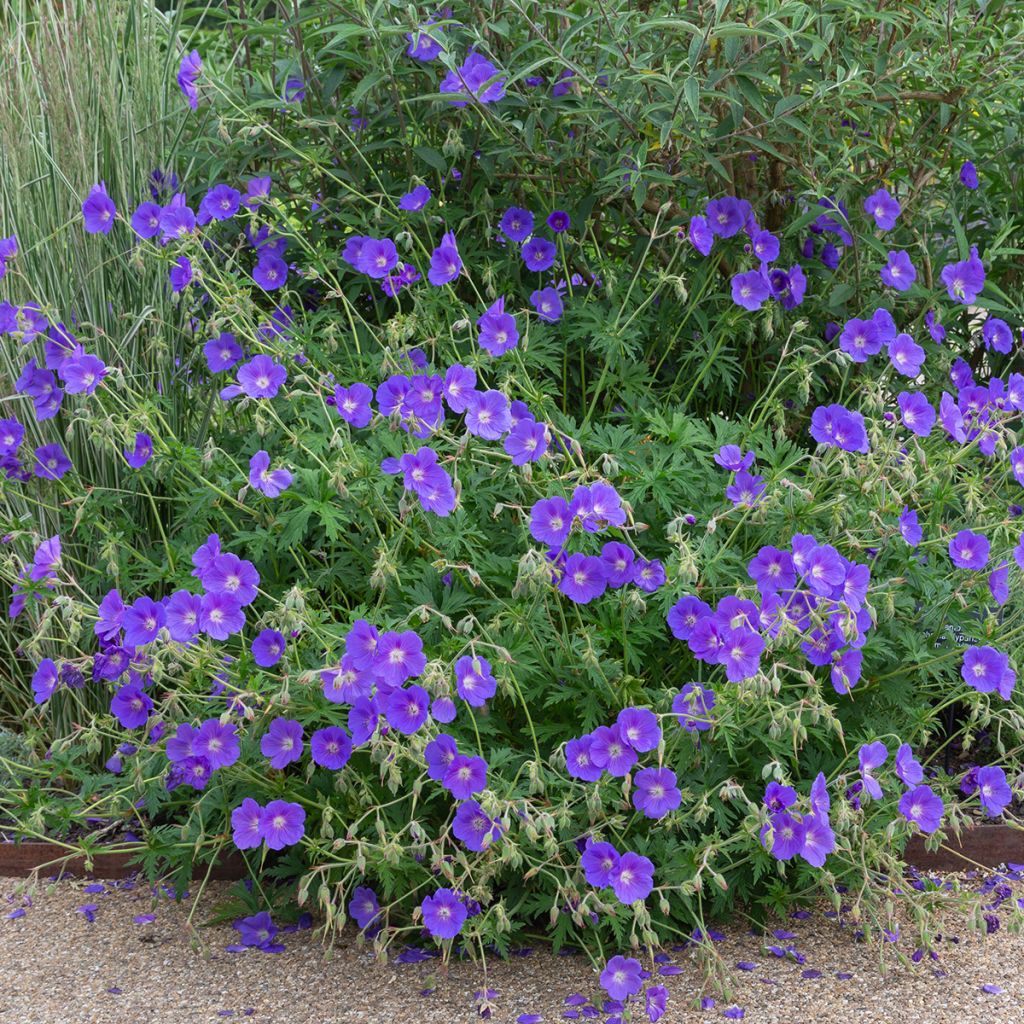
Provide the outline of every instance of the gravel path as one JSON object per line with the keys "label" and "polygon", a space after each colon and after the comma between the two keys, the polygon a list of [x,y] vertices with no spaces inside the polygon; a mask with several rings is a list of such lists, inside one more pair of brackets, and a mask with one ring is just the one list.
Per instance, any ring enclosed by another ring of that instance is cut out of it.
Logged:
{"label": "gravel path", "polygon": [[[495,991],[492,1022],[515,1022],[519,1014],[539,1014],[545,1022],[606,1020],[574,995],[601,1000],[597,979],[584,956],[556,956],[540,950],[489,966],[485,987],[481,971],[471,963],[454,964],[447,977],[435,976],[437,961],[379,964],[347,934],[327,958],[313,931],[293,931],[280,936],[285,951],[272,955],[249,949],[236,954],[225,950],[239,938],[229,923],[198,929],[206,951],[192,949],[187,921],[192,900],[177,903],[141,884],[107,883],[102,892],[88,890],[86,881],[43,882],[26,901],[23,880],[0,879],[0,1021],[4,1024],[188,1024],[229,1020],[294,1024],[443,1024],[480,1020],[473,993],[486,987]],[[895,963],[884,977],[878,971],[878,950],[859,942],[820,912],[784,922],[791,938],[758,939],[736,925],[717,946],[735,978],[731,998],[703,1011],[694,1007],[700,994],[700,974],[689,954],[677,951],[663,981],[670,993],[663,1024],[688,1024],[738,1018],[732,1006],[743,1008],[745,1021],[759,1024],[1024,1024],[1024,936],[1010,934],[1005,925],[1024,888],[1017,882],[998,912],[1005,927],[983,940],[972,934],[946,938],[942,959],[909,969]],[[213,885],[193,918],[196,925],[213,915],[226,887]],[[793,946],[805,960],[778,959],[765,945]],[[79,909],[94,903],[97,908],[88,915]],[[647,1020],[638,1006],[632,1020]]]}

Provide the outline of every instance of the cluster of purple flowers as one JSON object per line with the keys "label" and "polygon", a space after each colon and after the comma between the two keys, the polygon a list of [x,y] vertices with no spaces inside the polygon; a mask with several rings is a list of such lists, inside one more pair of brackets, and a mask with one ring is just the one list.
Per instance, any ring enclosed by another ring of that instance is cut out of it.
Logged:
{"label": "cluster of purple flowers", "polygon": [[710,254],[716,238],[727,239],[744,232],[748,240],[746,249],[758,262],[757,269],[736,273],[731,280],[732,299],[735,304],[750,311],[758,310],[767,299],[774,298],[785,309],[794,309],[803,302],[807,283],[802,267],[796,263],[787,270],[772,265],[780,254],[780,241],[775,235],[759,226],[749,202],[730,196],[708,201],[704,214],[692,217],[689,226],[689,238],[696,250],[706,257]]}
{"label": "cluster of purple flowers", "polygon": [[265,843],[269,850],[280,850],[300,842],[305,832],[305,810],[300,804],[282,800],[272,800],[262,807],[253,798],[246,798],[230,813],[234,845],[240,850],[253,849]]}
{"label": "cluster of purple flowers", "polygon": [[634,852],[627,852],[620,855],[613,845],[607,842],[597,842],[587,839],[581,854],[581,863],[587,883],[597,888],[611,887],[617,899],[623,904],[630,905],[639,900],[645,900],[653,888],[654,863],[648,858]]}
{"label": "cluster of purple flowers", "polygon": [[758,504],[766,489],[763,475],[749,473],[755,462],[755,453],[751,451],[743,452],[739,446],[728,444],[721,447],[714,457],[715,464],[735,474],[725,491],[725,495],[735,506],[752,508]]}
{"label": "cluster of purple flowers", "polygon": [[795,789],[773,781],[767,786],[763,802],[768,811],[768,819],[761,830],[761,842],[777,860],[788,860],[798,855],[815,867],[822,867],[828,854],[835,850],[835,836],[829,822],[830,800],[824,775],[820,772],[811,787],[809,801],[809,812],[801,815],[792,810],[798,799]]}
{"label": "cluster of purple flowers", "polygon": [[598,481],[589,486],[580,485],[575,488],[570,501],[558,496],[541,499],[531,507],[529,529],[534,540],[548,545],[547,557],[553,565],[553,580],[560,592],[577,604],[586,604],[599,597],[609,588],[615,589],[631,583],[650,594],[657,591],[666,580],[664,567],[658,559],[647,560],[639,556],[626,544],[614,541],[604,544],[599,555],[588,555],[580,552],[568,553],[565,546],[574,528],[588,534],[602,533],[610,527],[625,528],[628,515],[615,488],[607,481]]}

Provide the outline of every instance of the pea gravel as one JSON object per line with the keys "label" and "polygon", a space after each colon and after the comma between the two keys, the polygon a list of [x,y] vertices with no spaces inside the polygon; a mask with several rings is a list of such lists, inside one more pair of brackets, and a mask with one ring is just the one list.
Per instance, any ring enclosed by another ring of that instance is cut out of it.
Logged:
{"label": "pea gravel", "polygon": [[[546,1023],[589,1018],[564,1001],[574,994],[600,999],[598,980],[584,956],[556,956],[539,948],[527,956],[489,963],[486,982],[479,967],[459,962],[441,977],[436,960],[406,964],[377,962],[347,934],[327,956],[313,930],[284,933],[282,954],[224,951],[239,938],[229,924],[200,927],[224,895],[225,886],[211,885],[189,926],[191,898],[180,903],[154,896],[145,883],[127,891],[108,884],[106,893],[85,892],[85,881],[42,882],[27,890],[25,880],[0,879],[0,1021],[4,1024],[187,1024],[230,1020],[295,1024],[441,1024],[479,1021],[474,991],[495,990],[492,1022],[514,1022],[520,1014],[540,1014]],[[1024,937],[1003,929],[984,939],[962,930],[958,942],[944,941],[942,959],[909,969],[893,962],[884,977],[878,972],[879,950],[859,942],[820,912],[782,923],[795,937],[780,943],[793,946],[806,958],[803,964],[774,957],[741,925],[723,929],[729,937],[716,945],[726,964],[743,963],[747,970],[734,969],[731,998],[703,1011],[693,1007],[701,992],[699,968],[687,952],[672,954],[682,973],[660,979],[670,992],[664,1024],[718,1021],[730,1006],[740,1006],[751,1024],[1024,1024]],[[97,904],[92,923],[76,908]],[[135,923],[136,916],[155,915],[153,922]],[[1003,920],[1021,892],[1018,884]],[[24,906],[24,916],[7,917]],[[822,977],[801,976],[819,970]]]}

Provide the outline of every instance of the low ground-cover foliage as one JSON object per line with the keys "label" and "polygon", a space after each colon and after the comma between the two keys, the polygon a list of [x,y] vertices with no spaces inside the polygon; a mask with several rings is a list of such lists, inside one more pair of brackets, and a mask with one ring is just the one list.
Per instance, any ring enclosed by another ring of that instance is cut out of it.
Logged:
{"label": "low ground-cover foliage", "polygon": [[[27,835],[53,827],[47,780],[77,787],[83,814],[121,820],[144,839],[147,861],[186,866],[235,847],[271,876],[297,880],[333,927],[350,918],[381,947],[425,929],[437,941],[501,949],[537,928],[603,955],[689,936],[738,900],[760,912],[803,895],[852,891],[866,921],[889,927],[896,894],[923,912],[931,894],[898,890],[901,849],[914,830],[940,836],[1010,805],[1024,727],[1015,670],[1021,632],[1023,409],[1012,209],[987,179],[1002,158],[988,124],[959,132],[949,82],[920,87],[911,29],[898,19],[873,25],[904,58],[895,82],[846,70],[848,124],[832,87],[845,8],[823,19],[799,4],[754,25],[726,20],[726,6],[643,22],[648,34],[671,25],[683,42],[620,45],[611,13],[483,18],[443,11],[408,26],[386,6],[254,27],[229,61],[220,33],[183,52],[176,82],[195,166],[164,194],[115,203],[100,167],[67,231],[160,283],[177,307],[173,395],[101,343],[89,317],[18,296],[25,248],[53,244],[19,233],[4,243],[4,347],[18,369],[2,430],[11,615],[38,710],[70,721],[11,808]],[[925,115],[879,129],[861,114],[897,99],[942,107],[914,168],[882,159]],[[90,497],[143,494],[152,518],[99,518]],[[775,70],[794,46],[818,54],[796,83]],[[730,89],[775,112],[756,128],[729,103]],[[97,480],[83,451],[120,460],[118,487]],[[942,753],[954,742],[986,766],[945,773]],[[974,54],[976,24],[955,22],[957,45]],[[750,70],[756,38],[772,43],[760,73]],[[171,414],[185,393],[188,430]],[[633,994],[628,966],[615,995]]]}

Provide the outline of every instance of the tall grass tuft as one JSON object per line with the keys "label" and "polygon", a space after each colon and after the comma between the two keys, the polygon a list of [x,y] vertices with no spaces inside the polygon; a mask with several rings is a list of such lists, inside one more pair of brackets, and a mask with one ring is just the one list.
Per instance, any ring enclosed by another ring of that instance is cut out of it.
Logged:
{"label": "tall grass tuft", "polygon": [[[177,23],[146,0],[9,0],[0,11],[3,45],[0,56],[0,236],[17,235],[20,251],[0,286],[0,299],[39,305],[51,323],[62,322],[90,349],[151,392],[169,397],[182,388],[177,376],[183,324],[161,268],[82,230],[81,204],[90,187],[101,179],[124,217],[149,194],[154,172],[185,174],[175,163],[180,150],[183,107],[174,76],[180,56],[176,41]],[[98,425],[85,423],[67,405],[55,420],[37,424],[26,401],[11,399],[2,412],[22,419],[32,446],[61,439],[84,486],[77,501],[110,508],[108,542],[114,548],[146,529],[158,530],[159,495],[140,494],[111,448],[91,442]],[[0,485],[0,513],[6,533],[48,536],[56,531],[57,514],[32,488]],[[0,723],[32,703],[13,633],[0,625]],[[5,395],[26,360],[17,342],[8,338],[0,350],[0,374]],[[95,544],[77,546],[73,535],[62,538],[70,560],[86,569],[109,560]],[[161,409],[171,428],[184,427],[189,412],[183,397]],[[88,709],[68,707],[69,716]],[[56,733],[66,723],[51,723]]]}

